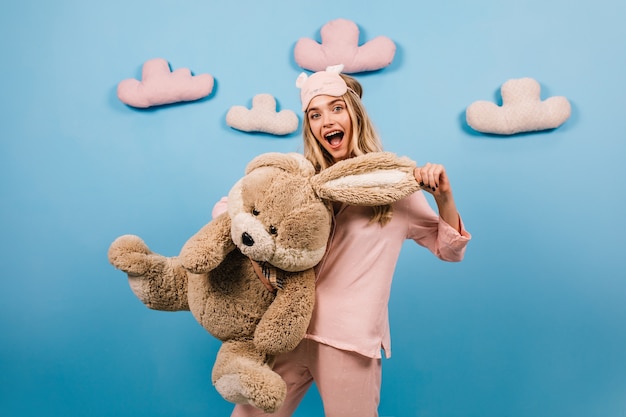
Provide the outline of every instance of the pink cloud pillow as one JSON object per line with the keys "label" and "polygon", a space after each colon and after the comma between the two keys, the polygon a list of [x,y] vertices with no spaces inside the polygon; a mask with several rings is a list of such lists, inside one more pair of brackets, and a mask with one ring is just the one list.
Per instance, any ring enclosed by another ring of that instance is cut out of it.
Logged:
{"label": "pink cloud pillow", "polygon": [[300,67],[314,72],[321,71],[328,67],[340,64],[344,65],[343,73],[355,73],[378,70],[387,66],[392,62],[396,49],[395,43],[387,37],[379,36],[359,46],[359,28],[354,22],[343,19],[336,19],[325,24],[321,29],[321,44],[310,38],[302,38],[297,41],[294,50],[294,57],[296,62]]}
{"label": "pink cloud pillow", "polygon": [[214,78],[209,74],[192,75],[189,69],[183,68],[171,71],[168,62],[163,59],[158,58],[144,62],[141,80],[131,79],[125,79],[118,84],[117,91],[118,98],[124,103],[133,107],[143,108],[186,101],[193,101],[207,96],[212,92],[214,84]]}

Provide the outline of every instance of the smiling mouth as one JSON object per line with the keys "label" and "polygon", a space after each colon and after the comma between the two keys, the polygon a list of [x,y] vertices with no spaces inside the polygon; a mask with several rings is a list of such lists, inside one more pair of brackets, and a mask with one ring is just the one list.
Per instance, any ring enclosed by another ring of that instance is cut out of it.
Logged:
{"label": "smiling mouth", "polygon": [[330,133],[324,136],[326,140],[331,146],[335,147],[341,144],[342,138],[343,140],[344,133],[339,131],[335,131]]}

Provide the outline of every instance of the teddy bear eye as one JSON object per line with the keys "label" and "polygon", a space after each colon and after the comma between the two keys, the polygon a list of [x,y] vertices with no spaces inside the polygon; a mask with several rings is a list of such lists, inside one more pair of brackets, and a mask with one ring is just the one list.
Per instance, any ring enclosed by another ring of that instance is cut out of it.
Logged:
{"label": "teddy bear eye", "polygon": [[252,213],[254,216],[258,216],[260,214],[258,210],[254,209],[253,208]]}
{"label": "teddy bear eye", "polygon": [[277,234],[277,230],[276,227],[272,226],[269,227],[269,232],[274,235]]}

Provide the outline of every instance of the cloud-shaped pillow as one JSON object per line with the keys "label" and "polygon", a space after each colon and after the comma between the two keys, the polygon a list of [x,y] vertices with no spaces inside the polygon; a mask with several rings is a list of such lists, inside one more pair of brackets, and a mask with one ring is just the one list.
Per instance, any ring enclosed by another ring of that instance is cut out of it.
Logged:
{"label": "cloud-shaped pillow", "polygon": [[329,22],[321,28],[321,44],[312,39],[302,38],[297,41],[294,50],[295,61],[302,68],[316,72],[321,71],[330,66],[344,64],[344,73],[354,73],[378,70],[387,66],[392,62],[396,49],[395,43],[387,37],[379,36],[359,46],[359,28],[354,22],[343,19],[338,19]]}
{"label": "cloud-shaped pillow", "polygon": [[504,135],[552,129],[560,126],[570,117],[571,111],[570,103],[565,97],[555,96],[542,101],[540,97],[540,84],[532,78],[523,78],[506,81],[501,87],[502,107],[487,101],[478,101],[471,104],[466,110],[466,119],[469,126],[480,132]]}
{"label": "cloud-shaped pillow", "polygon": [[296,131],[299,125],[299,119],[293,110],[286,110],[276,111],[277,106],[275,98],[269,94],[257,94],[252,101],[252,108],[249,109],[243,106],[233,106],[228,112],[226,116],[226,121],[229,126],[235,129],[247,132],[262,132],[277,135],[285,135]]}
{"label": "cloud-shaped pillow", "polygon": [[142,70],[142,80],[130,79],[123,80],[118,84],[117,93],[119,99],[126,104],[134,107],[143,108],[186,101],[193,101],[207,96],[212,92],[214,84],[214,78],[209,74],[192,75],[189,69],[185,68],[178,69],[172,72],[167,61],[160,58],[145,61]]}

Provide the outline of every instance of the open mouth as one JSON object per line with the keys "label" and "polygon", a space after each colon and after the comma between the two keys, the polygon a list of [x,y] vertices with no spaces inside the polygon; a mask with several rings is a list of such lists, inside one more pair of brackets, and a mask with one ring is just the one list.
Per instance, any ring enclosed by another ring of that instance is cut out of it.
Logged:
{"label": "open mouth", "polygon": [[333,147],[336,147],[340,145],[344,135],[344,133],[340,131],[334,131],[325,135],[325,138],[329,144]]}

